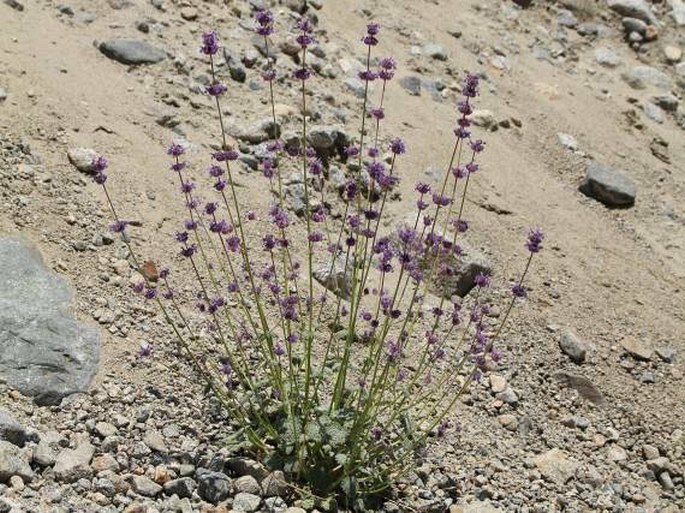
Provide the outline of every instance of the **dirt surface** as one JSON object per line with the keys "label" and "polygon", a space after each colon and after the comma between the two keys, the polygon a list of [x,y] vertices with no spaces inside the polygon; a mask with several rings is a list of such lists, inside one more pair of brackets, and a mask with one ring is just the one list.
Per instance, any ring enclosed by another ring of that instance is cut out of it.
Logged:
{"label": "dirt surface", "polygon": [[[440,0],[325,0],[313,13],[318,17],[317,34],[333,79],[316,75],[311,82],[315,124],[341,126],[353,137],[358,131],[360,102],[344,84],[346,64],[365,55],[359,39],[369,19],[383,25],[378,53],[398,60],[398,77],[416,76],[443,89],[411,96],[396,79],[389,85],[383,136],[403,136],[409,149],[400,166],[402,200],[390,203],[390,224],[404,220],[416,180],[436,181],[434,169],[445,171],[451,149],[457,87],[466,70],[484,75],[478,109],[489,111],[496,129],[473,128],[487,143],[467,206],[468,242],[486,252],[499,284],[516,275],[525,262],[524,239],[530,227],[541,227],[548,237],[530,277],[530,298],[517,311],[503,341],[504,362],[494,373],[505,378],[519,399],[512,405],[495,398],[486,375],[455,413],[461,431],[429,459],[430,468],[453,476],[456,484],[438,489],[457,504],[512,511],[676,511],[685,508],[683,355],[685,351],[685,128],[683,111],[661,112],[661,124],[645,115],[644,103],[667,92],[682,99],[685,80],[664,57],[664,46],[685,47],[685,28],[675,26],[666,4],[655,2],[659,18],[658,39],[633,49],[625,40],[620,17],[601,2],[566,2],[580,23],[599,23],[608,31],[605,37],[587,37],[558,24],[561,2],[544,2],[523,11],[508,1]],[[224,44],[240,55],[252,48],[250,33],[239,25],[251,26],[249,2],[164,2],[162,10],[143,0],[69,1],[70,15],[59,2],[24,0],[22,12],[0,2],[0,86],[8,95],[0,104],[0,235],[26,239],[38,247],[48,264],[75,286],[77,315],[89,324],[102,326],[103,355],[95,387],[108,383],[137,387],[178,379],[164,360],[141,365],[135,357],[143,340],[162,347],[168,342],[155,340],[162,319],[129,291],[129,270],[118,276],[111,265],[126,256],[121,243],[94,245],[94,237],[106,235],[109,218],[99,187],[69,163],[68,148],[91,147],[111,160],[109,185],[125,218],[142,222],[130,232],[143,255],[158,262],[177,261],[174,237],[184,206],[168,168],[167,143],[181,139],[189,142],[192,171],[201,180],[218,135],[210,98],[198,91],[208,71],[198,51],[200,32],[217,29]],[[618,169],[635,183],[637,193],[633,208],[611,209],[578,191],[590,161]],[[240,84],[221,68],[230,88],[225,102],[229,125],[249,128],[270,114],[256,66]],[[105,57],[96,44],[115,37],[148,41],[170,54],[162,63],[130,67]],[[263,212],[269,200],[265,179],[243,167],[239,176],[244,207]],[[557,447],[579,465],[568,479],[550,478],[534,458]],[[621,76],[640,65],[653,66],[670,76],[671,86],[634,89]],[[606,399],[602,406],[583,399],[558,373],[588,378]],[[568,329],[588,346],[585,363],[574,364],[558,344]],[[276,100],[296,128],[299,102],[295,88],[276,85]],[[652,352],[648,360],[634,358],[621,343],[631,337],[649,348],[675,351],[672,362]],[[669,464],[652,472],[647,466],[644,445],[654,446]],[[622,62],[612,69],[595,61],[596,49],[611,49]],[[51,416],[23,412],[24,421],[44,430]],[[448,57],[443,61],[426,55],[426,44],[440,44]],[[558,133],[571,134],[578,143],[575,152],[560,145]],[[421,510],[423,497],[401,502],[398,511]],[[291,25],[292,11],[283,5],[278,29]],[[667,142],[665,159],[654,155],[655,139]],[[278,66],[293,67],[290,57],[280,53]],[[135,28],[140,21],[148,24],[149,34]],[[12,410],[13,399],[0,399]]]}

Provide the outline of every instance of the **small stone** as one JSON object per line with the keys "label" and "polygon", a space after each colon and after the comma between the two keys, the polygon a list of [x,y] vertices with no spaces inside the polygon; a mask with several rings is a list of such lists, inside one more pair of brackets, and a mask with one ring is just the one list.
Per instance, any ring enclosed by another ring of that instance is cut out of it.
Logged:
{"label": "small stone", "polygon": [[659,34],[658,29],[656,26],[652,25],[648,25],[646,29],[644,34],[645,40],[649,42],[658,39]]}
{"label": "small stone", "polygon": [[217,504],[230,496],[232,487],[230,479],[224,474],[217,472],[213,472],[205,470],[198,470],[197,476],[198,488],[198,493],[201,498],[213,504]]}
{"label": "small stone", "polygon": [[655,352],[660,359],[667,363],[673,363],[675,359],[676,353],[675,349],[669,348],[657,348]]}
{"label": "small stone", "polygon": [[13,475],[9,480],[9,487],[19,492],[24,490],[25,486],[24,479],[23,481],[22,477],[18,475]]}
{"label": "small stone", "polygon": [[110,454],[103,454],[94,458],[91,464],[92,469],[97,473],[105,471],[112,471],[116,472],[119,471],[120,466],[118,462],[115,457]]}
{"label": "small stone", "polygon": [[655,383],[655,374],[649,371],[644,371],[642,374],[641,379],[643,383],[650,384]]}
{"label": "small stone", "polygon": [[488,129],[489,129],[496,125],[497,123],[494,115],[491,111],[482,109],[478,109],[473,112],[472,116],[472,120],[474,125]]}
{"label": "small stone", "polygon": [[181,9],[181,16],[184,20],[189,21],[193,21],[197,20],[198,16],[198,11],[196,8],[192,7],[185,7]]}
{"label": "small stone", "polygon": [[[117,434],[118,430],[114,425],[107,422],[98,422],[95,427],[96,432],[103,438]],[[128,262],[126,262],[127,266],[128,268]]]}
{"label": "small stone", "polygon": [[581,340],[580,340],[576,334],[570,330],[566,330],[562,335],[559,342],[559,346],[564,353],[569,356],[572,361],[577,364],[581,364],[585,361],[587,352],[587,345]]}
{"label": "small stone", "polygon": [[0,87],[0,103],[4,102],[6,99],[8,95],[6,90],[4,88]]}
{"label": "small stone", "polygon": [[646,31],[647,27],[647,23],[639,19],[631,17],[624,17],[622,20],[622,24],[626,34],[637,33],[640,35],[644,35]]}
{"label": "small stone", "polygon": [[659,482],[665,490],[672,491],[675,487],[669,473],[666,470],[658,475],[658,478]]}
{"label": "small stone", "polygon": [[563,133],[558,133],[557,136],[560,145],[565,148],[572,151],[576,151],[578,149],[578,145],[576,139],[571,135]]}
{"label": "small stone", "polygon": [[559,485],[563,485],[572,478],[579,466],[579,463],[573,459],[568,457],[565,452],[557,448],[553,448],[547,452],[534,458],[533,462],[544,478]]}
{"label": "small stone", "polygon": [[613,445],[609,450],[607,454],[608,459],[613,462],[621,462],[627,460],[627,454],[625,450],[621,447],[617,445]]}
{"label": "small stone", "polygon": [[643,445],[642,450],[643,456],[645,460],[654,460],[660,456],[659,450],[655,447],[651,445],[647,444]]}
{"label": "small stone", "polygon": [[667,45],[662,48],[665,60],[670,64],[675,64],[681,61],[683,52],[679,47],[674,46],[670,45]]}
{"label": "small stone", "polygon": [[238,512],[250,513],[254,512],[258,510],[261,503],[261,499],[259,496],[248,493],[238,493],[233,499],[233,511]]}
{"label": "small stone", "polygon": [[345,267],[345,257],[342,255],[338,255],[333,262],[321,265],[314,270],[313,275],[316,280],[329,290],[338,296],[347,300],[351,297],[352,277],[352,270]]}
{"label": "small stone", "polygon": [[653,351],[651,347],[648,346],[640,340],[635,337],[626,337],[622,339],[620,343],[624,350],[634,357],[638,359],[647,361],[651,359]]}
{"label": "small stone", "polygon": [[94,172],[93,162],[98,156],[97,152],[94,150],[86,148],[72,148],[67,151],[67,155],[70,163],[80,171],[88,173]]}
{"label": "small stone", "polygon": [[27,434],[24,428],[15,418],[11,416],[9,412],[3,409],[0,409],[0,440],[4,440],[22,448],[27,438]]}
{"label": "small stone", "polygon": [[162,436],[162,435],[155,431],[147,431],[143,439],[144,444],[152,450],[161,453],[167,453],[168,449]]}
{"label": "small stone", "polygon": [[677,97],[671,94],[665,94],[658,96],[652,98],[653,102],[666,112],[677,112],[680,101]]}
{"label": "small stone", "polygon": [[658,458],[651,459],[646,462],[648,469],[652,471],[657,474],[667,469],[669,465],[669,460],[665,457],[656,457]]}
{"label": "small stone", "polygon": [[13,476],[18,476],[27,481],[31,481],[34,476],[33,472],[29,464],[29,459],[25,451],[10,442],[4,441],[0,441],[0,483],[5,483]]}
{"label": "small stone", "polygon": [[262,481],[261,486],[263,490],[263,495],[266,497],[271,497],[284,495],[288,489],[286,479],[284,473],[281,471],[275,471],[270,474]]}
{"label": "small stone", "polygon": [[519,400],[518,396],[511,387],[507,387],[504,391],[496,394],[496,399],[500,400],[510,405],[515,406],[518,404]]}
{"label": "small stone", "polygon": [[407,77],[402,77],[399,81],[401,87],[408,91],[410,95],[415,96],[420,96],[421,92],[421,78],[414,76],[405,76]]}
{"label": "small stone", "polygon": [[594,52],[594,58],[597,63],[605,67],[610,68],[614,68],[618,66],[622,63],[621,57],[613,51],[606,48],[597,48]]}
{"label": "small stone", "polygon": [[86,441],[77,446],[75,449],[64,449],[57,455],[54,470],[55,480],[71,483],[77,481],[82,478],[89,478],[92,473],[90,463],[96,449],[90,443]]}
{"label": "small stone", "polygon": [[258,495],[262,492],[259,484],[256,479],[252,476],[246,475],[248,476],[242,476],[237,479],[233,481],[233,487],[236,492],[242,492],[250,494]]}
{"label": "small stone", "polygon": [[152,480],[145,476],[134,476],[132,480],[132,487],[135,492],[141,495],[148,497],[153,497],[157,496],[161,492],[163,488]]}
{"label": "small stone", "polygon": [[100,43],[99,50],[107,57],[123,64],[133,65],[148,64],[154,64],[160,62],[166,58],[166,52],[143,41],[124,39],[115,39]]}
{"label": "small stone", "polygon": [[171,495],[175,494],[182,498],[188,497],[188,498],[192,497],[193,492],[196,487],[195,481],[188,477],[181,477],[183,478],[174,479],[169,481],[164,484],[164,490],[166,494]]}
{"label": "small stone", "polygon": [[512,414],[504,414],[498,417],[498,422],[506,429],[510,431],[516,431],[518,426],[518,422],[516,416]]}
{"label": "small stone", "polygon": [[608,7],[612,10],[623,16],[636,18],[641,20],[648,24],[654,25],[657,24],[657,19],[655,15],[652,11],[648,3],[644,0],[608,0],[607,3]]}
{"label": "small stone", "polygon": [[660,124],[664,123],[664,118],[662,110],[658,106],[653,103],[648,101],[643,104],[643,110],[646,116],[653,121]]}
{"label": "small stone", "polygon": [[435,44],[428,44],[424,46],[423,51],[424,54],[436,60],[442,61],[446,61],[448,59],[448,55],[445,49],[441,45]]}
{"label": "small stone", "polygon": [[499,393],[504,391],[507,387],[507,382],[505,378],[501,376],[493,373],[490,377],[490,384],[491,390],[495,393]]}
{"label": "small stone", "polygon": [[636,189],[634,183],[622,173],[609,167],[592,162],[588,167],[586,176],[579,189],[582,193],[599,201],[610,207],[630,207],[635,203]]}

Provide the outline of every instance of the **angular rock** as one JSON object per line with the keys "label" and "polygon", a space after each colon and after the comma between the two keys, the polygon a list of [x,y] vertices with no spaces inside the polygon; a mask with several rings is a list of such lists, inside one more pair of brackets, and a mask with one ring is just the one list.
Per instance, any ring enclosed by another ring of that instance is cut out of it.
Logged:
{"label": "angular rock", "polygon": [[565,452],[557,448],[553,448],[547,452],[535,458],[533,462],[544,478],[561,486],[574,477],[576,471],[580,465],[578,462],[571,458],[569,458]]}
{"label": "angular rock", "polygon": [[57,456],[53,470],[56,480],[64,482],[71,483],[83,478],[89,478],[92,474],[92,470],[90,466],[90,462],[94,455],[95,449],[88,441],[80,443],[75,449],[63,449]]}
{"label": "angular rock", "polygon": [[345,255],[338,255],[334,262],[327,263],[315,268],[313,275],[316,280],[333,293],[346,300],[350,299],[352,292],[352,271],[349,266],[345,267]]}
{"label": "angular rock", "polygon": [[685,26],[685,2],[682,0],[667,0],[671,10],[669,14],[674,21],[677,27],[681,27]]}
{"label": "angular rock", "polygon": [[123,64],[133,65],[150,64],[154,64],[160,62],[166,58],[166,52],[144,41],[124,39],[114,39],[100,43],[99,50],[107,57]]}
{"label": "angular rock", "polygon": [[233,499],[233,511],[237,513],[250,513],[254,512],[258,510],[261,503],[261,499],[259,496],[248,493],[238,493]]}
{"label": "angular rock", "polygon": [[0,260],[3,264],[3,272],[0,276],[0,341],[3,349],[0,353],[0,377],[10,386],[29,396],[39,405],[57,404],[66,395],[86,390],[96,370],[99,354],[99,340],[97,332],[80,324],[69,310],[73,293],[62,278],[46,269],[37,254],[18,241],[10,239],[0,239]]}
{"label": "angular rock", "polygon": [[162,435],[155,431],[147,431],[144,437],[143,441],[145,445],[154,451],[161,453],[167,453],[168,449]]}
{"label": "angular rock", "polygon": [[645,89],[650,86],[668,92],[671,87],[671,79],[667,74],[655,68],[649,66],[642,65],[634,67],[628,71],[622,74],[623,80],[631,87],[635,89]]}
{"label": "angular rock", "polygon": [[431,279],[430,288],[435,292],[444,297],[449,298],[455,295],[463,298],[476,286],[475,279],[479,274],[492,275],[492,267],[484,253],[470,246],[462,240],[457,239],[457,244],[461,249],[461,253],[458,257],[451,251],[442,251],[438,259],[437,266],[444,266],[449,270],[449,274]]}
{"label": "angular rock", "polygon": [[213,472],[202,469],[198,469],[197,475],[198,489],[198,493],[201,498],[211,503],[216,504],[224,500],[230,496],[232,487],[231,480],[225,474],[217,472]]}
{"label": "angular rock", "polygon": [[23,426],[15,419],[6,410],[0,409],[0,441],[7,441],[17,446],[22,447],[27,439],[27,434]]}
{"label": "angular rock", "polygon": [[263,497],[272,497],[284,495],[288,489],[286,478],[283,472],[277,470],[268,475],[261,483],[261,487],[263,490]]}
{"label": "angular rock", "polygon": [[676,352],[673,348],[657,348],[656,351],[657,356],[662,360],[667,363],[671,363],[675,360]]}
{"label": "angular rock", "polygon": [[582,398],[587,400],[596,405],[601,406],[606,404],[606,400],[601,392],[589,379],[582,376],[573,375],[565,373],[557,373],[555,376],[559,381],[567,387],[572,388],[577,391]]}
{"label": "angular rock", "polygon": [[657,19],[655,15],[652,11],[648,3],[644,0],[607,0],[608,7],[622,16],[637,18],[649,24],[653,25],[657,25]]}
{"label": "angular rock", "polygon": [[164,490],[166,494],[171,495],[176,494],[179,498],[192,497],[193,492],[197,485],[194,480],[188,477],[181,477],[183,478],[174,479],[169,481],[164,484]]}
{"label": "angular rock", "polygon": [[257,495],[261,494],[261,488],[259,484],[256,479],[252,476],[246,475],[248,476],[242,476],[237,479],[233,480],[233,486],[236,493],[244,492],[250,494]]}
{"label": "angular rock", "polygon": [[624,350],[634,357],[638,359],[647,361],[651,360],[653,349],[636,337],[624,337],[620,343]]}
{"label": "angular rock", "polygon": [[670,64],[675,64],[681,61],[683,53],[679,47],[671,45],[665,45],[662,49],[665,60]]}
{"label": "angular rock", "polygon": [[332,156],[336,153],[342,155],[344,150],[350,143],[350,138],[346,132],[339,128],[327,126],[314,126],[307,134],[307,142],[316,150],[318,155],[324,157]]}
{"label": "angular rock", "polygon": [[423,51],[424,54],[436,60],[442,61],[446,61],[448,59],[448,55],[445,49],[441,45],[437,44],[428,44],[424,46]]}
{"label": "angular rock", "polygon": [[73,148],[68,150],[67,155],[70,163],[80,171],[87,173],[94,173],[93,161],[99,156],[95,150],[86,148]]}
{"label": "angular rock", "polygon": [[629,207],[635,204],[636,190],[634,183],[622,173],[611,168],[592,162],[588,167],[586,176],[579,189],[583,194],[599,201],[609,207]]}
{"label": "angular rock", "polygon": [[581,340],[578,337],[574,332],[567,330],[562,335],[559,342],[559,346],[564,353],[570,357],[573,362],[579,364],[585,361],[587,350],[586,344]]}
{"label": "angular rock", "polygon": [[576,151],[578,148],[578,144],[575,138],[571,135],[563,133],[558,133],[557,136],[560,145],[565,148],[571,151]]}
{"label": "angular rock", "polygon": [[26,454],[26,452],[15,445],[7,441],[0,441],[0,483],[5,483],[13,476],[19,476],[25,481],[31,481],[34,475],[29,464],[29,459]]}
{"label": "angular rock", "polygon": [[152,480],[145,476],[134,476],[132,480],[132,487],[134,491],[140,495],[148,497],[153,497],[157,496],[161,492],[163,488]]}

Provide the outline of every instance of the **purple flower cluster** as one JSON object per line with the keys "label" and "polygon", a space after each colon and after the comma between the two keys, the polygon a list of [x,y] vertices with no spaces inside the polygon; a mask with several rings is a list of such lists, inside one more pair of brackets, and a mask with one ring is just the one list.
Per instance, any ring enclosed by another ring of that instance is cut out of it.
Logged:
{"label": "purple flower cluster", "polygon": [[271,36],[274,32],[274,23],[275,19],[273,13],[268,10],[259,10],[255,15],[255,19],[256,25],[255,30],[257,34],[266,37]]}
{"label": "purple flower cluster", "polygon": [[200,49],[200,53],[210,56],[217,54],[220,48],[218,34],[215,32],[207,32],[202,35],[202,45]]}
{"label": "purple flower cluster", "polygon": [[526,245],[527,249],[532,253],[539,253],[542,249],[542,243],[545,237],[543,232],[538,229],[534,229],[530,231]]}
{"label": "purple flower cluster", "polygon": [[369,23],[367,26],[367,31],[366,35],[362,39],[363,43],[368,46],[376,46],[378,43],[378,39],[377,37],[380,31],[380,25],[377,23]]}

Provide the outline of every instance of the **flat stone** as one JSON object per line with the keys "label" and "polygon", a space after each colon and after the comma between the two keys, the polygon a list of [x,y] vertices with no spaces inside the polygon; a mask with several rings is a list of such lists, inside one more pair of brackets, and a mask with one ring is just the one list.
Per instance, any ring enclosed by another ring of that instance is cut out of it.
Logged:
{"label": "flat stone", "polygon": [[145,445],[154,451],[162,453],[167,453],[168,449],[162,435],[155,431],[147,431],[144,437],[143,441]]}
{"label": "flat stone", "polygon": [[647,361],[651,359],[653,351],[653,349],[639,339],[635,337],[626,337],[621,340],[620,344],[623,348],[627,352],[632,356],[638,359]]}
{"label": "flat stone", "polygon": [[0,441],[0,483],[5,483],[13,476],[19,476],[25,481],[31,481],[34,475],[29,464],[29,459],[25,451],[13,444],[7,441]]}
{"label": "flat stone", "polygon": [[655,68],[649,66],[641,65],[634,67],[621,75],[624,81],[631,87],[635,89],[645,89],[650,86],[667,92],[671,89],[671,79],[667,74]]}
{"label": "flat stone", "polygon": [[57,456],[53,470],[56,480],[64,482],[71,483],[83,478],[89,479],[92,474],[90,463],[96,449],[88,442],[83,442],[74,449],[63,449]]}
{"label": "flat stone", "polygon": [[673,363],[675,359],[676,353],[675,349],[669,348],[657,348],[655,352],[660,359],[667,363]]}
{"label": "flat stone", "polygon": [[3,264],[3,272],[0,276],[0,343],[4,349],[0,353],[0,376],[9,386],[34,399],[39,406],[57,404],[67,395],[86,390],[97,368],[100,344],[97,332],[77,322],[70,310],[72,291],[61,277],[45,268],[38,254],[19,241],[11,239],[0,239],[0,260]]}
{"label": "flat stone", "polygon": [[587,350],[587,346],[575,333],[570,330],[566,330],[562,335],[559,342],[560,349],[567,355],[570,357],[573,362],[579,364],[585,361]]}
{"label": "flat stone", "polygon": [[166,52],[143,41],[124,39],[112,39],[114,40],[105,41],[100,44],[98,48],[107,57],[123,64],[133,65],[148,64],[154,64],[160,62],[166,58]]}
{"label": "flat stone", "polygon": [[611,168],[592,162],[588,167],[586,176],[579,189],[582,193],[599,201],[609,207],[629,207],[635,204],[636,190],[634,183],[622,173]]}
{"label": "flat stone", "polygon": [[493,393],[499,393],[505,391],[508,385],[507,381],[504,377],[496,374],[491,374],[489,380],[491,389]]}
{"label": "flat stone", "polygon": [[648,24],[655,25],[657,24],[657,19],[655,15],[652,11],[648,3],[644,0],[608,0],[607,4],[609,8],[623,16],[636,18],[641,20]]}
{"label": "flat stone", "polygon": [[11,416],[9,412],[3,409],[0,409],[0,440],[9,442],[17,446],[22,447],[27,439],[27,434],[24,428],[15,418]]}
{"label": "flat stone", "polygon": [[605,67],[610,68],[614,68],[619,66],[622,62],[621,57],[613,51],[606,48],[597,48],[594,52],[594,58],[597,63]]}
{"label": "flat stone", "polygon": [[643,104],[643,111],[648,118],[657,123],[662,124],[664,121],[664,116],[662,110],[652,102],[648,101]]}
{"label": "flat stone", "polygon": [[561,486],[574,477],[575,473],[579,466],[578,462],[571,458],[563,451],[557,448],[553,448],[547,452],[535,458],[533,462],[544,478]]}
{"label": "flat stone", "polygon": [[148,497],[154,497],[158,495],[162,491],[163,487],[159,485],[147,477],[145,476],[134,476],[132,480],[132,487],[135,492],[141,495]]}

